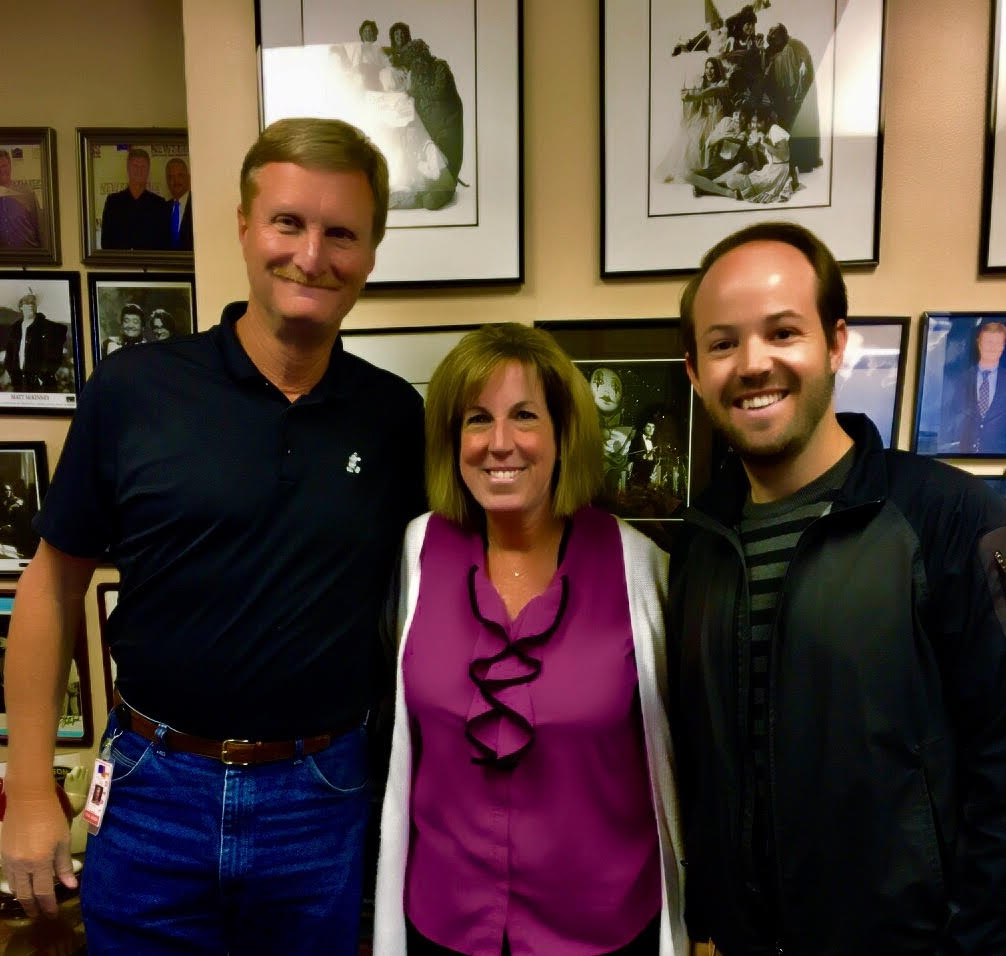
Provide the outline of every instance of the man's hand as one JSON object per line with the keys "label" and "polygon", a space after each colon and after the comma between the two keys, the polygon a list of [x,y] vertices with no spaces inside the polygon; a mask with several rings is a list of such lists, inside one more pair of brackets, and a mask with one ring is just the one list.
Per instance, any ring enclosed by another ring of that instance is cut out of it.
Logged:
{"label": "man's hand", "polygon": [[2,830],[2,855],[3,871],[11,889],[29,917],[57,915],[58,910],[54,886],[54,876],[67,888],[76,888],[77,882],[72,867],[69,824],[54,790],[50,794],[13,799],[8,792],[7,807]]}

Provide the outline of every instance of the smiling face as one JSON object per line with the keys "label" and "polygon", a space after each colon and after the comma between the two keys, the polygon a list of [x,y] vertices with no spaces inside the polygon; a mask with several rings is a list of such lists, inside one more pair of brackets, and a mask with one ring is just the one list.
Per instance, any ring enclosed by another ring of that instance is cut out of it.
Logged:
{"label": "smiling face", "polygon": [[181,159],[173,159],[167,163],[165,170],[166,182],[171,198],[177,200],[190,190],[190,177],[187,165]]}
{"label": "smiling face", "polygon": [[33,321],[37,313],[37,307],[36,300],[32,297],[24,297],[21,302],[19,307],[22,315],[23,320],[27,323]]}
{"label": "smiling face", "polygon": [[800,251],[784,242],[756,241],[735,248],[714,263],[702,281],[694,301],[696,354],[687,356],[688,375],[715,425],[722,430],[746,464],[776,464],[827,459],[823,445],[835,435],[832,401],[834,377],[840,365],[847,335],[844,320],[837,323],[834,347],[828,345],[817,305],[817,277],[809,261]]}
{"label": "smiling face", "polygon": [[344,317],[355,303],[376,261],[372,232],[374,200],[366,175],[358,171],[329,171],[309,169],[290,163],[268,163],[253,174],[257,190],[247,211],[238,209],[239,234],[250,282],[249,314],[275,334],[283,335],[294,330],[334,338]]}
{"label": "smiling face", "polygon": [[979,367],[986,369],[997,368],[1006,345],[1006,330],[999,322],[991,325],[987,325],[982,328],[977,337],[977,341],[979,356]]}
{"label": "smiling face", "polygon": [[121,317],[120,324],[122,336],[124,340],[137,340],[143,337],[143,319],[141,315],[134,312],[126,312]]}
{"label": "smiling face", "polygon": [[515,360],[496,368],[472,406],[463,410],[460,440],[459,466],[462,479],[477,503],[485,510],[488,520],[505,515],[520,517],[525,522],[548,521],[552,514],[552,481],[557,459],[555,431],[541,384],[536,374]]}
{"label": "smiling face", "polygon": [[595,369],[591,376],[590,384],[595,404],[600,411],[609,415],[617,411],[621,407],[623,389],[621,379],[615,371],[609,368],[603,367]]}
{"label": "smiling face", "polygon": [[127,174],[129,187],[133,190],[137,190],[141,191],[146,188],[149,178],[149,171],[150,165],[149,161],[141,156],[135,156],[127,160]]}

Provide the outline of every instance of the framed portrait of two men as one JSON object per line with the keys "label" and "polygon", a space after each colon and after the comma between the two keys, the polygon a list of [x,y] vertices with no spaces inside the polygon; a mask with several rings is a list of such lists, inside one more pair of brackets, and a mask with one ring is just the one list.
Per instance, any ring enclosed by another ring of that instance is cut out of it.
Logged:
{"label": "framed portrait of two men", "polygon": [[0,265],[26,266],[31,265],[59,264],[61,260],[57,190],[57,174],[55,132],[50,128],[0,128]]}
{"label": "framed portrait of two men", "polygon": [[362,129],[388,160],[390,193],[388,223],[369,285],[401,287],[432,284],[503,284],[523,281],[521,42],[522,8],[518,0],[257,0],[261,77],[261,119],[263,126],[282,118],[303,116],[342,119]]}
{"label": "framed portrait of two men", "polygon": [[601,0],[602,81],[601,168],[602,189],[601,266],[602,276],[679,273],[697,270],[702,252],[730,233],[761,219],[782,217],[810,228],[847,264],[874,264],[878,260],[881,169],[881,78],[884,0],[617,0]]}

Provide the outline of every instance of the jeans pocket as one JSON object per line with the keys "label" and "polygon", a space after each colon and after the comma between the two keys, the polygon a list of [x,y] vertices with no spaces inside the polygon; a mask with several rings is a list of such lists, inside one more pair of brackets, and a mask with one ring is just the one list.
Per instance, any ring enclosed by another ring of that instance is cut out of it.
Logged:
{"label": "jeans pocket", "polygon": [[153,747],[153,743],[130,731],[123,731],[114,737],[111,748],[111,755],[113,763],[112,783],[117,784],[128,779],[141,764],[145,762]]}
{"label": "jeans pocket", "polygon": [[366,789],[369,781],[366,732],[363,727],[342,736],[323,751],[305,758],[305,762],[321,784],[334,793],[351,794],[360,793]]}

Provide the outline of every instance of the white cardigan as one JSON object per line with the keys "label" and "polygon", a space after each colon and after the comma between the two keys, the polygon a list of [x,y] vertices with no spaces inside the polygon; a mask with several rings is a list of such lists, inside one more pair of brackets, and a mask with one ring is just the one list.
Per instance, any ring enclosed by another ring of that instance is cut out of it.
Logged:
{"label": "white cardigan", "polygon": [[[646,749],[661,852],[662,896],[659,956],[688,956],[689,944],[683,917],[684,899],[681,832],[674,780],[674,761],[667,717],[662,702],[666,671],[664,608],[667,598],[668,557],[648,538],[619,519]],[[416,608],[420,585],[420,555],[430,514],[414,519],[407,528],[403,550],[397,625],[398,648],[395,710],[390,767],[383,807],[375,907],[374,956],[403,956],[406,952],[404,889],[410,827],[410,791],[412,775],[412,749],[403,691],[402,654]]]}

